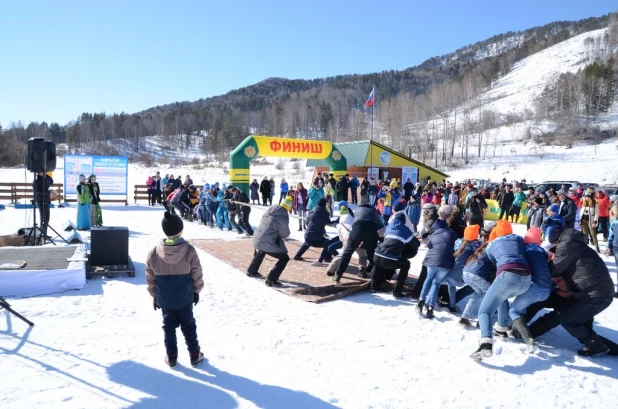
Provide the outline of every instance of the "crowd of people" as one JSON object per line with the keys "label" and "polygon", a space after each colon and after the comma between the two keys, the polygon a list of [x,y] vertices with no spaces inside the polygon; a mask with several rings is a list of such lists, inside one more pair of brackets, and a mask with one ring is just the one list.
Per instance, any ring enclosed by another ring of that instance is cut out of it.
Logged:
{"label": "crowd of people", "polygon": [[[253,239],[255,253],[246,274],[257,277],[265,255],[278,259],[265,280],[267,286],[281,286],[279,279],[290,259],[283,239],[289,236],[289,216],[298,200],[308,204],[306,220],[299,219],[299,230],[305,230],[303,243],[292,259],[302,262],[304,253],[311,247],[320,249],[320,255],[312,266],[326,266],[326,273],[339,283],[355,251],[359,259],[359,276],[371,279],[370,292],[384,291],[386,282],[397,276],[392,296],[418,298],[416,309],[420,316],[430,319],[434,317],[434,308],[441,306],[456,314],[458,302],[467,301],[458,322],[463,326],[480,328],[480,346],[470,357],[479,360],[492,356],[494,336],[522,339],[532,352],[536,347],[535,339],[560,324],[584,345],[578,352],[581,356],[594,356],[609,353],[618,355],[618,345],[596,333],[593,327],[594,317],[610,305],[616,293],[608,268],[600,257],[598,245],[588,246],[591,234],[596,237],[599,211],[598,199],[605,195],[588,188],[582,189],[580,200],[575,201],[576,189],[545,192],[531,190],[527,192],[515,185],[515,195],[505,181],[495,194],[504,210],[499,222],[486,222],[483,217],[487,204],[487,189],[474,187],[469,183],[414,185],[407,190],[396,181],[378,181],[373,202],[361,192],[361,203],[354,210],[346,200],[336,202],[337,217],[333,217],[331,202],[323,191],[330,183],[317,177],[309,191],[296,193],[279,205],[272,205],[263,215]],[[612,197],[605,210],[613,217],[608,232],[606,254],[616,256],[613,250],[618,243],[618,198]],[[411,292],[406,295],[404,288],[410,268],[410,261],[424,244],[427,248],[419,278]],[[510,220],[517,221],[524,200],[535,210],[525,235],[514,234]],[[326,226],[336,226],[338,235],[332,237],[326,236]],[[535,320],[537,313],[544,308],[554,310]],[[576,218],[584,231],[575,230]],[[492,315],[498,314],[498,321],[492,326]],[[334,195],[333,200],[348,198]]]}
{"label": "crowd of people", "polygon": [[[518,183],[503,183],[490,189],[485,186],[475,187],[469,182],[414,184],[408,179],[403,185],[397,180],[362,180],[346,175],[336,180],[332,175],[318,175],[307,190],[301,182],[292,187],[282,178],[278,203],[274,203],[274,178],[252,181],[249,195],[232,185],[206,184],[197,189],[190,178],[163,178],[163,204],[167,210],[163,223],[168,238],[162,246],[187,245],[180,237],[183,219],[252,236],[254,255],[247,268],[248,277],[262,277],[259,271],[266,255],[276,260],[265,279],[266,286],[282,286],[280,279],[291,259],[284,241],[290,236],[290,218],[295,217],[305,240],[292,259],[302,263],[305,252],[312,247],[319,249],[320,256],[311,266],[325,267],[325,272],[336,284],[340,282],[353,256],[357,254],[360,276],[371,280],[369,290],[373,293],[390,290],[395,298],[411,297],[418,300],[415,309],[420,317],[434,319],[434,309],[442,307],[456,315],[461,326],[481,331],[479,346],[470,356],[477,361],[492,356],[494,337],[522,339],[530,351],[536,350],[536,339],[559,325],[584,345],[577,353],[589,357],[607,354],[618,355],[618,345],[594,331],[594,317],[609,307],[616,294],[608,269],[600,255],[600,239],[606,242],[605,254],[614,256],[618,266],[618,199],[588,187],[542,191],[524,188]],[[200,360],[199,346],[193,332],[194,319],[187,309],[186,316],[164,311],[166,326],[166,348],[174,326],[185,324],[189,329],[186,335],[193,364]],[[423,246],[427,248],[418,279],[411,290],[405,288],[412,260]],[[157,300],[157,275],[170,274],[155,268],[149,274],[149,290],[154,297],[155,310],[166,302]],[[511,222],[518,222],[525,202],[529,210],[525,235],[514,234]],[[497,200],[502,210],[498,222],[484,220],[489,199]],[[263,213],[255,232],[248,221],[252,206],[260,206]],[[168,364],[175,364],[177,350],[174,335],[168,349]],[[191,272],[197,303],[201,276]],[[328,237],[326,226],[336,226],[337,235]],[[458,304],[466,302],[459,316]],[[156,250],[149,258],[155,264]],[[491,323],[496,312],[497,323]],[[539,317],[541,310],[550,310]],[[394,280],[394,288],[387,283]]]}

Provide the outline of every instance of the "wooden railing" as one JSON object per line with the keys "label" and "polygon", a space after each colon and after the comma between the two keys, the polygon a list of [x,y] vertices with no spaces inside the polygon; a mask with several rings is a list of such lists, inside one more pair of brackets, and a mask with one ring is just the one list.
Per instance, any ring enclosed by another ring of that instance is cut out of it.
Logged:
{"label": "wooden railing", "polygon": [[[34,199],[34,193],[31,183],[22,183],[4,182],[0,184],[0,201],[9,201],[14,204],[23,199],[28,200]],[[65,197],[63,184],[52,184],[50,190],[55,190],[59,194],[52,202],[58,201],[59,204],[63,201],[68,202],[77,202],[77,197]],[[122,203],[127,204],[127,198],[122,198],[106,196],[101,196],[101,203]]]}

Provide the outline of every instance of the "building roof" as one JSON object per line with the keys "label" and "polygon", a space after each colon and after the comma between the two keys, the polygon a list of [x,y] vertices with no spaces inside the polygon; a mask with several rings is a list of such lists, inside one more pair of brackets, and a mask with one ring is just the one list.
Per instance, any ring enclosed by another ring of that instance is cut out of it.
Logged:
{"label": "building roof", "polygon": [[[444,176],[446,179],[449,175],[421,162],[411,158],[381,144],[374,141],[366,140],[361,141],[347,142],[334,144],[346,159],[348,167],[363,167],[368,166],[367,162],[369,157],[369,151],[371,143],[375,147],[387,151],[392,154],[413,165],[425,168]],[[324,160],[319,160],[311,159],[307,161],[307,166],[312,167],[327,166]],[[377,162],[374,166],[380,166]]]}

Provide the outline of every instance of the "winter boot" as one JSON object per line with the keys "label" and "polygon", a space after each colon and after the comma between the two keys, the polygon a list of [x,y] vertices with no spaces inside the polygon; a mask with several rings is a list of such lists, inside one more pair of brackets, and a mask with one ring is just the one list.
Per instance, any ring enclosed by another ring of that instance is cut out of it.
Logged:
{"label": "winter boot", "polygon": [[333,277],[333,281],[337,284],[339,284],[342,277],[342,274],[337,274]]}
{"label": "winter boot", "polygon": [[528,352],[531,353],[535,351],[536,349],[535,339],[533,338],[531,333],[528,327],[521,318],[513,320],[513,330],[518,332],[521,337],[526,343],[528,348]]}
{"label": "winter boot", "polygon": [[476,361],[481,361],[486,358],[489,358],[493,356],[493,338],[481,338],[479,348],[474,353],[469,356]]}
{"label": "winter boot", "polygon": [[266,280],[265,281],[265,285],[269,287],[282,287],[282,283],[278,281],[273,281],[269,279],[268,279]]}
{"label": "winter boot", "polygon": [[253,273],[249,272],[248,271],[246,275],[249,277],[255,278],[260,277],[262,277],[262,275],[258,272]]}
{"label": "winter boot", "polygon": [[433,319],[434,317],[434,307],[426,306],[426,318],[429,319]]}
{"label": "winter boot", "polygon": [[407,297],[406,296],[401,290],[399,290],[395,289],[392,294],[393,294],[394,297],[398,299]]}
{"label": "winter boot", "polygon": [[499,325],[496,323],[493,328],[493,335],[496,336],[500,337],[505,339],[508,338],[508,327],[503,327]]}
{"label": "winter boot", "polygon": [[198,348],[198,352],[194,353],[190,353],[190,361],[192,366],[194,367],[196,366],[204,360],[204,355]]}
{"label": "winter boot", "polygon": [[468,327],[472,327],[472,324],[469,319],[465,318],[462,317],[459,321],[459,324],[466,328]]}
{"label": "winter boot", "polygon": [[416,310],[418,315],[421,317],[423,316],[422,313],[423,309],[425,305],[424,301],[423,300],[419,300],[416,306]]}
{"label": "winter boot", "polygon": [[177,359],[178,355],[177,353],[173,354],[167,354],[165,358],[165,363],[171,368],[175,367],[177,363]]}
{"label": "winter boot", "polygon": [[579,340],[586,346],[578,351],[578,355],[586,357],[593,357],[602,355],[606,354],[610,351],[606,344],[602,341],[596,333],[593,333],[588,339],[584,340]]}
{"label": "winter boot", "polygon": [[368,277],[367,271],[366,267],[362,266],[359,269],[359,276],[362,278],[367,279]]}

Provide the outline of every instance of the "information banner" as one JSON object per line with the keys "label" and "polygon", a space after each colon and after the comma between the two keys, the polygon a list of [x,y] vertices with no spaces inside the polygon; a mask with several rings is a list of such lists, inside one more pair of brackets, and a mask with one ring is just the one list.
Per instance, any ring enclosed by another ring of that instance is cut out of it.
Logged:
{"label": "information banner", "polygon": [[418,180],[418,168],[416,167],[402,167],[402,175],[401,182],[402,186],[407,182],[408,178],[410,179],[412,183],[416,183]]}
{"label": "information banner", "polygon": [[379,168],[375,168],[369,167],[367,170],[368,174],[367,176],[369,181],[373,178],[376,182],[376,184],[379,179]]}
{"label": "information banner", "polygon": [[[500,209],[498,201],[494,200],[486,200],[488,207],[484,212],[484,216],[485,220],[497,221],[500,215],[501,209]],[[528,219],[528,213],[527,202],[523,202],[520,212],[520,216],[516,222],[522,224],[526,224]]]}
{"label": "information banner", "polygon": [[95,173],[101,191],[100,195],[127,195],[128,187],[128,157],[106,156],[68,155],[64,155],[64,188],[65,194],[77,194],[76,187],[79,182],[79,175],[83,174],[87,177]]}

